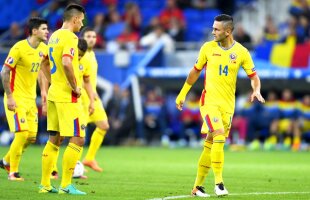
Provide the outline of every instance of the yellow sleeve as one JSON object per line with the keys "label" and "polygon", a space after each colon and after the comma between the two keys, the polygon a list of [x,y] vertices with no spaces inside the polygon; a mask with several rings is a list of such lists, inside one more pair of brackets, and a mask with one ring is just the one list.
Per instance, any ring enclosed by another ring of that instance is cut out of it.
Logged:
{"label": "yellow sleeve", "polygon": [[256,75],[255,67],[252,59],[250,54],[248,50],[247,49],[244,55],[243,54],[244,58],[242,64],[242,66],[244,70],[248,76],[249,77],[251,78],[252,77]]}
{"label": "yellow sleeve", "polygon": [[80,63],[83,67],[84,68],[83,73],[83,77],[87,77],[90,76],[91,71],[90,70],[90,62],[84,57],[83,57],[80,62]]}
{"label": "yellow sleeve", "polygon": [[11,49],[5,61],[4,65],[12,69],[15,68],[15,67],[17,63],[20,58],[20,45],[16,44],[11,48]]}
{"label": "yellow sleeve", "polygon": [[200,50],[199,55],[194,66],[194,67],[197,71],[201,71],[205,66],[207,63],[207,52],[206,52],[207,50],[206,45],[203,45]]}
{"label": "yellow sleeve", "polygon": [[78,42],[78,38],[75,36],[68,35],[67,40],[66,40],[62,55],[62,57],[67,56],[71,58],[72,60],[73,58],[75,54],[75,53],[79,53],[77,51]]}

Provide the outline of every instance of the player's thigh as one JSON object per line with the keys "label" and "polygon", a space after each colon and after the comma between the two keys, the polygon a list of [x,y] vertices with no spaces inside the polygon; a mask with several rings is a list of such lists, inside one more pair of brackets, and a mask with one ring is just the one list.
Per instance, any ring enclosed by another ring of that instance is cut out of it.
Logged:
{"label": "player's thigh", "polygon": [[216,106],[209,106],[205,105],[200,107],[200,111],[203,121],[203,123],[201,131],[203,133],[211,133],[217,130],[224,129],[223,123],[222,120],[221,112],[220,112],[218,107]]}
{"label": "player's thigh", "polygon": [[47,129],[48,131],[52,131],[59,132],[59,122],[57,110],[56,106],[56,102],[52,101],[47,101]]}
{"label": "player's thigh", "polygon": [[36,133],[37,133],[38,127],[38,110],[36,104],[36,102],[34,101],[30,102],[29,103],[29,107],[27,113],[27,120],[29,128],[29,132]]}
{"label": "player's thigh", "polygon": [[78,103],[64,103],[56,102],[56,106],[58,115],[59,123],[59,128],[60,136],[69,137],[85,137],[85,130],[86,126],[85,119],[83,112],[83,108],[82,104]]}
{"label": "player's thigh", "polygon": [[26,113],[27,113],[27,106],[23,101],[22,99],[15,99],[17,107],[16,107],[15,111],[12,111],[8,110],[7,105],[7,99],[8,98],[4,97],[4,102],[5,112],[8,124],[11,132],[28,131],[29,127],[28,125]]}
{"label": "player's thigh", "polygon": [[95,103],[95,109],[93,114],[89,116],[88,122],[91,123],[93,123],[101,121],[107,121],[108,119],[107,115],[103,107],[101,100],[96,100]]}

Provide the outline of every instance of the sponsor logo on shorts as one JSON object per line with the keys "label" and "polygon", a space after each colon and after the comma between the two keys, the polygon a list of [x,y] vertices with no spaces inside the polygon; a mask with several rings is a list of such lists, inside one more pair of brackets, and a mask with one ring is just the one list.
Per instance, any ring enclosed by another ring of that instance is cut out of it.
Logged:
{"label": "sponsor logo on shorts", "polygon": [[82,131],[83,129],[84,131],[86,127],[83,123],[81,126]]}
{"label": "sponsor logo on shorts", "polygon": [[220,120],[216,117],[214,117],[213,120],[215,123],[219,121]]}
{"label": "sponsor logo on shorts", "polygon": [[82,70],[83,70],[83,65],[79,65],[79,69]]}
{"label": "sponsor logo on shorts", "polygon": [[25,119],[23,118],[21,118],[20,121],[21,123],[25,123]]}

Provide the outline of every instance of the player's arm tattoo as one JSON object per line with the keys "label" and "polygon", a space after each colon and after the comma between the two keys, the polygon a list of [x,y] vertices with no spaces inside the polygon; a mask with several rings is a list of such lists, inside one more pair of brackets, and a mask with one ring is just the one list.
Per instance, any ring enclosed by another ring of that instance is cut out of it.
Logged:
{"label": "player's arm tattoo", "polygon": [[12,94],[11,88],[10,85],[10,75],[11,69],[9,67],[5,66],[4,65],[1,71],[1,76],[2,82],[4,89],[5,92],[8,96]]}

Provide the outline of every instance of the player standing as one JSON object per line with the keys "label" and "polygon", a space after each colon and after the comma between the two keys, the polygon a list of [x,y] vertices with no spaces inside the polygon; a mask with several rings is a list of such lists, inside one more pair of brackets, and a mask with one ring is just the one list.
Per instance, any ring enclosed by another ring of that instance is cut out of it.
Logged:
{"label": "player standing", "polygon": [[210,168],[212,167],[215,179],[215,194],[218,196],[228,195],[228,192],[224,186],[224,182],[222,176],[224,160],[224,145],[229,133],[235,105],[235,97],[236,83],[238,71],[241,65],[251,80],[251,84],[253,91],[251,95],[251,102],[256,98],[261,102],[265,102],[264,98],[261,96],[260,91],[261,86],[259,78],[255,71],[253,62],[247,49],[233,39],[232,32],[234,28],[232,16],[223,14],[215,17],[212,33],[214,37],[213,41],[207,42],[201,47],[198,58],[194,67],[190,72],[183,87],[176,99],[176,105],[179,110],[182,110],[186,95],[192,86],[197,80],[203,68],[205,68],[205,80],[200,103],[200,110],[203,121],[201,132],[207,134],[203,150],[198,163],[198,168],[196,180],[192,191],[192,195],[202,197],[206,197],[210,196],[204,192],[203,184]]}
{"label": "player standing", "polygon": [[[101,172],[102,168],[98,165],[95,159],[96,154],[100,147],[102,143],[106,133],[109,128],[108,119],[106,113],[104,109],[101,101],[96,90],[98,65],[93,49],[96,43],[97,38],[96,33],[93,29],[87,27],[83,29],[81,36],[87,41],[88,48],[82,60],[86,61],[90,67],[90,78],[91,84],[93,88],[92,89],[95,93],[95,106],[94,113],[88,116],[87,123],[95,123],[96,127],[92,135],[90,145],[88,151],[84,160],[83,159],[83,164],[91,168],[96,171]],[[86,92],[83,88],[82,93],[82,100],[85,113],[88,113],[89,105],[90,101],[88,95],[87,97]]]}
{"label": "player standing", "polygon": [[[5,92],[4,99],[5,109],[7,120],[9,125],[10,131],[16,134],[8,152],[0,162],[0,167],[6,169],[9,173],[8,179],[11,180],[20,181],[24,180],[19,173],[19,165],[23,151],[31,142],[35,144],[38,126],[38,112],[35,99],[36,99],[36,86],[41,62],[43,57],[47,56],[47,46],[42,42],[47,40],[48,34],[48,30],[47,21],[41,18],[35,18],[30,18],[28,23],[29,37],[16,43],[11,49],[2,69],[1,76]],[[42,104],[43,106],[46,98],[46,91],[43,90],[40,79],[45,77],[40,74],[39,77],[39,82],[41,90]],[[46,106],[42,109],[46,110]]]}
{"label": "player standing", "polygon": [[[47,129],[49,133],[49,139],[42,153],[42,175],[39,193],[53,193],[83,195],[87,193],[77,190],[71,183],[72,176],[75,166],[81,155],[84,143],[85,131],[86,124],[83,120],[83,110],[79,98],[81,94],[82,81],[79,77],[78,44],[78,37],[73,33],[79,31],[83,24],[85,11],[82,6],[75,4],[70,4],[65,8],[63,16],[63,24],[62,28],[54,32],[51,36],[48,43],[49,61],[43,60],[41,64],[43,72],[48,80],[51,84],[48,91],[47,112]],[[62,179],[59,191],[51,185],[50,176],[53,166],[56,161],[62,137],[69,137],[69,143],[63,155],[62,168]]]}

